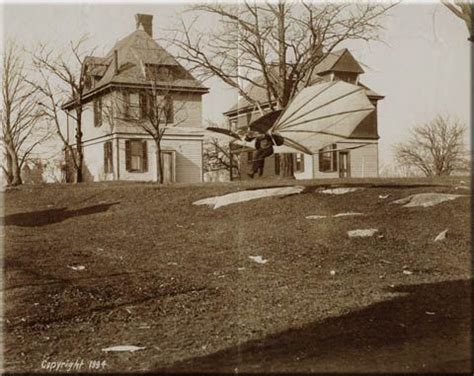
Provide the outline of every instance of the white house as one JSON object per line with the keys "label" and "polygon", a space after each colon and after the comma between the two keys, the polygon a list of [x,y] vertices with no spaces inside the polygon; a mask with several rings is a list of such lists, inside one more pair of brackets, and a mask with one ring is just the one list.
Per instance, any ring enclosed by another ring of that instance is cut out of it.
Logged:
{"label": "white house", "polygon": [[[364,87],[367,96],[375,107],[375,111],[367,116],[358,126],[347,140],[328,145],[315,155],[293,153],[295,177],[301,179],[350,177],[378,177],[378,127],[377,102],[384,98],[367,87],[360,82],[360,75],[364,73],[363,69],[347,49],[343,49],[330,54],[316,67],[311,84],[315,84],[326,81],[341,80]],[[231,109],[224,113],[228,120],[230,129],[234,131],[247,127],[250,123],[261,115],[255,106],[243,97]],[[232,170],[232,179],[247,179],[247,171],[249,171],[252,152],[244,152],[239,155],[240,175],[236,169]],[[266,90],[259,86],[252,85],[247,88],[247,92],[251,98],[259,102],[264,111],[269,109]],[[266,159],[263,177],[271,177],[279,174],[279,155],[276,154]],[[334,149],[338,151],[326,152]]]}
{"label": "white house", "polygon": [[[167,110],[166,114],[168,126],[161,143],[165,182],[201,182],[203,174],[202,165],[203,136],[198,132],[188,132],[183,128],[202,128],[202,95],[209,91],[178,63],[175,58],[156,43],[152,34],[152,15],[136,14],[136,30],[116,43],[105,57],[90,56],[85,61],[86,83],[82,121],[84,164],[84,181],[122,180],[145,181],[156,180],[157,175],[156,148],[152,137],[138,124],[137,119],[143,117],[142,111],[147,102],[147,92],[153,87],[166,93]],[[75,125],[73,118],[74,104],[71,100],[63,106],[68,113],[68,134],[74,133]]]}

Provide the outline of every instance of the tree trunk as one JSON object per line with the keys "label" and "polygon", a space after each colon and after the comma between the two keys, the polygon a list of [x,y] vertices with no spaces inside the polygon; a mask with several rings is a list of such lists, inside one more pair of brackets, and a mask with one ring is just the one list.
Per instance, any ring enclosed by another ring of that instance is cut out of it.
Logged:
{"label": "tree trunk", "polygon": [[18,157],[15,151],[13,146],[6,144],[6,151],[7,167],[6,172],[7,184],[10,186],[16,186],[22,184],[21,171],[19,162]]}
{"label": "tree trunk", "polygon": [[163,168],[161,154],[161,148],[160,141],[156,140],[155,139],[156,149],[156,155],[157,177],[157,181],[159,184],[163,184],[164,183],[163,174]]}
{"label": "tree trunk", "polygon": [[82,110],[78,109],[76,112],[76,163],[76,183],[83,183],[83,160],[82,129]]}

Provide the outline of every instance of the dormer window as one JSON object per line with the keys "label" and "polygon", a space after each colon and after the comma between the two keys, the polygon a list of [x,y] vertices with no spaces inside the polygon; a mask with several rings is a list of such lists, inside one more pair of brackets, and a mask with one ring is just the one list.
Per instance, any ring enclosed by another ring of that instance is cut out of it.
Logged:
{"label": "dormer window", "polygon": [[351,84],[357,84],[358,79],[358,75],[357,73],[349,72],[333,72],[334,78],[334,80],[338,80],[347,82]]}
{"label": "dormer window", "polygon": [[173,78],[173,72],[171,68],[171,67],[155,64],[146,64],[145,67],[146,80],[151,81],[171,81]]}

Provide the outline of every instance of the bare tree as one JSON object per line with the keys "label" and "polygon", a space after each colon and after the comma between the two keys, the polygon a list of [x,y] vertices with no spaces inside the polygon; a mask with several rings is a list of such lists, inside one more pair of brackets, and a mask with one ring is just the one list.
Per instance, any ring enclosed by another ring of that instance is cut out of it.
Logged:
{"label": "bare tree", "polygon": [[[313,83],[315,67],[345,41],[352,40],[361,40],[368,41],[377,40],[381,28],[380,17],[388,11],[393,5],[370,3],[335,3],[321,4],[303,1],[297,2],[274,2],[243,1],[236,5],[219,3],[193,6],[189,9],[197,14],[193,21],[187,24],[183,21],[182,25],[173,38],[181,59],[204,80],[215,75],[228,85],[234,88],[263,114],[264,105],[272,109],[284,108],[299,90]],[[200,14],[217,17],[211,29],[198,30],[196,26]],[[266,92],[265,102],[256,100],[245,88],[249,84]],[[292,174],[291,156],[282,159],[281,173],[285,176]]]}
{"label": "bare tree", "polygon": [[406,142],[395,145],[395,157],[400,166],[413,166],[420,170],[427,176],[442,176],[449,175],[457,169],[461,169],[466,165],[464,138],[467,129],[459,121],[438,115],[435,119],[427,123],[416,126],[412,131],[410,139]]}
{"label": "bare tree", "polygon": [[474,4],[470,1],[448,0],[442,0],[442,3],[456,16],[465,22],[469,33],[469,40],[474,43],[473,25],[473,21],[472,17]]}
{"label": "bare tree", "polygon": [[[162,151],[162,141],[167,131],[182,124],[186,121],[186,98],[182,98],[178,101],[175,100],[175,92],[172,87],[173,76],[171,71],[164,73],[160,73],[148,78],[149,86],[138,91],[132,91],[128,88],[118,89],[112,99],[108,104],[103,104],[103,113],[109,123],[115,127],[118,123],[117,119],[122,119],[142,130],[152,137],[155,145],[157,170],[156,181],[163,185],[164,181]],[[134,106],[130,101],[130,93],[138,93],[139,103]],[[142,73],[146,76],[146,72]]]}
{"label": "bare tree", "polygon": [[[44,96],[40,103],[43,108],[43,113],[49,120],[62,142],[75,170],[75,181],[79,183],[83,181],[82,115],[84,108],[84,96],[86,92],[87,66],[87,56],[93,54],[93,49],[84,48],[87,37],[83,37],[76,42],[71,42],[66,50],[58,52],[46,45],[41,45],[38,52],[33,53],[33,63],[39,75],[39,79],[32,83]],[[75,140],[73,144],[61,125],[60,116],[65,100],[73,103],[73,111],[69,113],[75,124]]]}
{"label": "bare tree", "polygon": [[22,168],[35,148],[47,139],[50,135],[41,126],[40,121],[41,117],[36,102],[36,89],[30,85],[26,79],[24,62],[19,49],[14,43],[9,42],[4,50],[2,72],[2,107],[1,111],[2,125],[2,131],[0,135],[0,141],[3,147],[5,158],[2,166],[8,185],[17,185],[22,184],[21,172]]}
{"label": "bare tree", "polygon": [[[204,169],[209,172],[220,170],[227,170],[231,175],[236,168],[239,173],[239,159],[237,154],[232,152],[229,141],[223,141],[216,137],[209,137],[202,148],[204,148],[203,155]],[[210,122],[208,125],[216,128],[220,126]],[[225,129],[224,127],[220,127]]]}

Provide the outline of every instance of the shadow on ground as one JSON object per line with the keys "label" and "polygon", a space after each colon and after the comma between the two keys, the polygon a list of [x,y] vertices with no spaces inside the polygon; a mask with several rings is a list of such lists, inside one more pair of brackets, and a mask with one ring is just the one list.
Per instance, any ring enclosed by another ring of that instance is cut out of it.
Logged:
{"label": "shadow on ground", "polygon": [[390,289],[394,293],[398,294],[391,300],[375,304],[359,311],[313,323],[304,327],[290,330],[203,357],[192,359],[179,363],[160,372],[205,372],[210,371],[230,373],[235,372],[276,372],[418,372],[468,373],[472,369],[471,364],[470,332],[471,314],[470,300],[471,294],[471,280],[458,280],[431,284],[408,285]]}
{"label": "shadow on ground", "polygon": [[34,227],[43,226],[55,223],[58,223],[70,218],[87,215],[95,214],[107,211],[111,206],[119,204],[119,202],[114,202],[112,203],[106,203],[87,207],[79,209],[69,210],[66,208],[53,209],[29,212],[18,213],[5,216],[4,221],[4,226],[15,225],[13,226]]}

